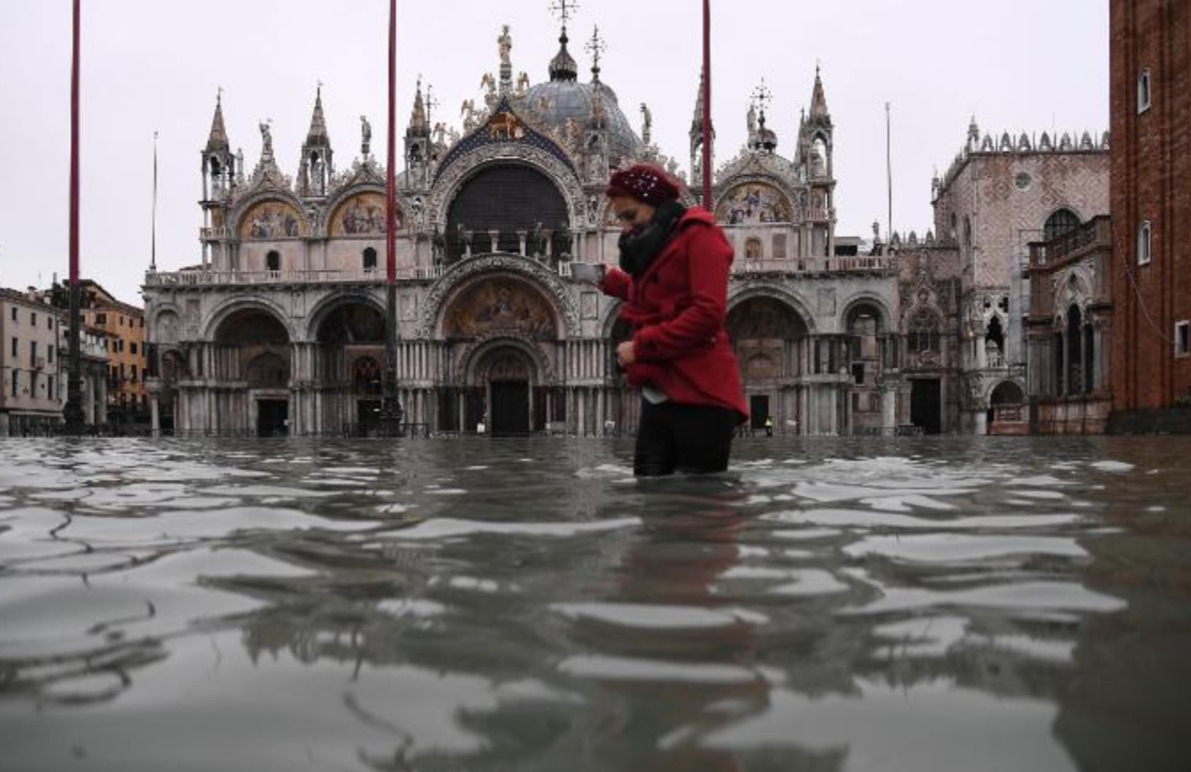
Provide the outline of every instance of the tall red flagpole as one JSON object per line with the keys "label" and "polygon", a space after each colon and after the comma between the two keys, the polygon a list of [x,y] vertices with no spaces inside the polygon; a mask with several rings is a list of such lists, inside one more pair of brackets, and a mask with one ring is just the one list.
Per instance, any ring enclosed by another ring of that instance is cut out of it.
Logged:
{"label": "tall red flagpole", "polygon": [[387,256],[387,282],[390,287],[394,285],[396,276],[395,233],[396,212],[395,191],[396,138],[395,125],[396,110],[395,106],[396,54],[396,0],[390,0],[390,11],[388,44],[389,49],[388,87],[387,179],[387,223],[386,234]]}
{"label": "tall red flagpole", "polygon": [[703,171],[702,205],[709,211],[712,207],[711,193],[712,185],[711,118],[712,91],[711,50],[710,46],[711,36],[711,19],[710,0],[704,0],[703,7],[703,54],[704,88],[703,101],[704,105],[703,124],[703,140],[702,144],[703,160],[702,165]]}
{"label": "tall red flagpole", "polygon": [[387,292],[386,361],[383,379],[383,395],[381,420],[383,433],[388,436],[399,435],[403,412],[397,394],[397,355],[396,232],[397,228],[395,171],[396,167],[396,133],[395,129],[396,111],[395,103],[396,97],[396,0],[389,0],[389,15],[388,118],[386,188],[386,288]]}
{"label": "tall red flagpole", "polygon": [[82,404],[80,333],[81,304],[79,278],[79,147],[80,143],[79,126],[80,61],[80,0],[73,0],[72,60],[71,83],[71,142],[69,208],[69,239],[70,323],[69,336],[70,366],[68,372],[67,400],[64,411],[64,419],[68,433],[81,433],[85,419]]}

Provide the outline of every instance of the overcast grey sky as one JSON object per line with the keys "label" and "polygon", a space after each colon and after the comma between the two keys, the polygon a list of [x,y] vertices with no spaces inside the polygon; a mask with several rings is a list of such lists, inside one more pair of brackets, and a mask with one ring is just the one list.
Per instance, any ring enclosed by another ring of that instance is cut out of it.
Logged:
{"label": "overcast grey sky", "polygon": [[[1108,0],[905,0],[838,0],[831,2],[714,0],[714,120],[718,131],[717,164],[735,155],[744,141],[749,96],[763,78],[775,95],[768,125],[779,133],[779,152],[792,155],[800,109],[809,104],[816,62],[821,62],[828,103],[835,121],[838,234],[870,236],[872,221],[886,219],[885,102],[893,103],[894,227],[924,233],[931,225],[930,182],[934,168],[944,172],[963,143],[970,117],[992,132],[1103,131],[1108,127]],[[139,287],[149,261],[153,132],[159,131],[158,265],[163,272],[199,262],[200,160],[220,85],[230,139],[253,167],[261,153],[258,121],[271,117],[278,161],[287,174],[294,175],[319,80],[338,169],[347,168],[359,151],[359,115],[372,118],[375,151],[384,156],[388,3],[383,0],[83,0],[83,137],[81,249],[84,276],[95,278],[123,299],[140,304]],[[0,0],[0,286],[24,288],[67,273],[69,126],[70,0]],[[618,92],[621,106],[639,133],[642,101],[652,109],[655,142],[685,165],[700,61],[701,4],[695,0],[583,0],[571,24],[572,50],[587,81],[591,62],[583,46],[597,24],[607,44],[601,78]],[[441,103],[435,118],[458,126],[461,101],[479,96],[481,75],[497,70],[500,24],[512,26],[514,68],[540,83],[558,46],[558,25],[548,10],[553,0],[516,0],[500,4],[473,0],[399,1],[398,132],[405,132],[417,76],[422,73]]]}

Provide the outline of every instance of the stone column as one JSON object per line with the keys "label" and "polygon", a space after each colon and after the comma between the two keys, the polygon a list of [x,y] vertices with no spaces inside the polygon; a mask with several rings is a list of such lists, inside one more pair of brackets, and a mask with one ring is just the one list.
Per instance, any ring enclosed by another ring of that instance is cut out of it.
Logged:
{"label": "stone column", "polygon": [[498,250],[498,246],[500,231],[496,229],[491,229],[487,231],[490,239],[490,251],[495,254]]}
{"label": "stone column", "polygon": [[519,254],[523,257],[527,257],[527,242],[528,230],[519,230],[516,231],[519,241]]}
{"label": "stone column", "polygon": [[896,411],[897,403],[897,391],[896,384],[891,385],[886,385],[882,392],[883,426],[884,429],[895,429],[897,425]]}
{"label": "stone column", "polygon": [[151,428],[153,437],[160,437],[161,432],[160,428],[159,397],[157,393],[153,393],[149,395],[150,402]]}

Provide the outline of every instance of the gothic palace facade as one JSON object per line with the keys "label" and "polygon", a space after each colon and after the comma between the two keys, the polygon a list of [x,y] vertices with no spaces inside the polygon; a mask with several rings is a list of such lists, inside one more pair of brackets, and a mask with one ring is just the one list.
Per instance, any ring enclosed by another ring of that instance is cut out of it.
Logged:
{"label": "gothic palace facade", "polygon": [[[1026,389],[1021,272],[1032,237],[1107,212],[1107,141],[981,139],[977,127],[945,180],[935,181],[935,232],[870,242],[837,236],[834,126],[818,72],[791,157],[782,156],[763,109],[748,111],[749,144],[716,170],[712,208],[738,251],[730,286],[729,325],[757,426],[771,415],[779,433],[810,435],[889,432],[913,424],[930,433],[978,433],[1022,424]],[[599,79],[598,57],[589,82],[582,82],[564,33],[547,82],[533,85],[524,73],[514,80],[508,28],[499,38],[500,75],[486,78],[484,99],[464,103],[462,132],[429,122],[420,85],[404,140],[404,171],[397,177],[398,379],[406,420],[437,433],[471,432],[482,422],[497,435],[548,432],[590,435],[635,428],[640,396],[628,389],[614,368],[614,343],[624,338],[616,302],[569,278],[571,262],[616,262],[618,229],[608,216],[602,192],[610,169],[641,160],[679,169],[651,141],[651,116],[643,104],[641,135],[630,126],[613,89]],[[268,125],[262,125],[262,156],[250,174],[230,144],[218,102],[203,158],[202,264],[171,273],[150,271],[144,288],[151,352],[150,400],[156,428],[180,433],[363,434],[378,423],[385,347],[385,172],[371,152],[371,128],[363,121],[360,154],[337,173],[319,94],[295,180],[278,168]],[[702,106],[696,102],[690,137],[690,178],[701,179]]]}

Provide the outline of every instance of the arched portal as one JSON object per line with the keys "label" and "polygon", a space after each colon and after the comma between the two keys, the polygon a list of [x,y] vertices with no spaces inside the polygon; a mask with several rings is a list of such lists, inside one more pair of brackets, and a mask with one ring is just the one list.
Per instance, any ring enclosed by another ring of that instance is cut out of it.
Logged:
{"label": "arched portal", "polygon": [[221,406],[218,412],[227,413],[220,420],[222,429],[255,430],[259,436],[281,436],[289,433],[290,384],[292,377],[292,360],[291,343],[286,326],[270,312],[253,306],[230,313],[216,328],[214,339],[214,376],[219,380],[238,384],[237,390],[228,396],[229,404]]}
{"label": "arched portal", "polygon": [[448,343],[453,366],[462,376],[458,391],[452,389],[440,403],[440,427],[471,432],[480,424],[497,435],[517,435],[544,430],[565,411],[565,397],[546,374],[556,342],[560,339],[560,325],[555,307],[540,288],[518,276],[502,273],[488,274],[461,287],[444,305],[438,324],[442,336]]}
{"label": "arched portal", "polygon": [[522,341],[507,341],[495,340],[475,354],[468,368],[470,386],[465,405],[465,426],[483,424],[493,437],[523,436],[529,434],[531,429],[540,428],[545,416],[537,414],[545,409],[537,403],[535,386],[543,381],[537,363]]}
{"label": "arched portal", "polygon": [[359,299],[345,299],[322,314],[316,329],[315,367],[322,385],[322,420],[324,426],[356,426],[358,432],[364,433],[379,426],[381,411],[386,322],[380,309]]}
{"label": "arched portal", "polygon": [[492,232],[496,232],[496,251],[519,254],[523,248],[519,230],[526,233],[525,254],[533,255],[543,250],[540,241],[550,233],[548,252],[556,257],[567,240],[570,227],[567,202],[557,186],[542,172],[526,164],[502,163],[484,167],[463,184],[448,211],[446,235],[448,262],[454,262],[467,254],[481,254],[492,252]]}
{"label": "arched portal", "polygon": [[989,434],[1000,435],[1022,434],[1026,432],[1025,396],[1023,390],[1019,384],[1013,381],[1003,381],[994,388],[990,395],[987,424]]}
{"label": "arched portal", "polygon": [[776,298],[754,297],[744,301],[732,309],[728,316],[727,329],[735,348],[741,369],[754,429],[763,429],[771,416],[776,424],[794,427],[801,421],[801,401],[792,382],[802,374],[807,353],[808,326],[796,310]]}

